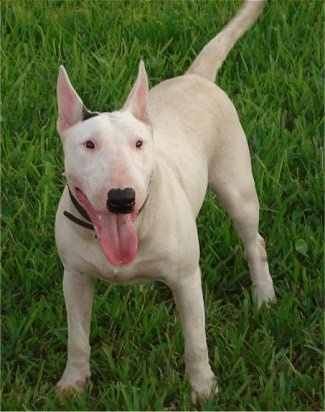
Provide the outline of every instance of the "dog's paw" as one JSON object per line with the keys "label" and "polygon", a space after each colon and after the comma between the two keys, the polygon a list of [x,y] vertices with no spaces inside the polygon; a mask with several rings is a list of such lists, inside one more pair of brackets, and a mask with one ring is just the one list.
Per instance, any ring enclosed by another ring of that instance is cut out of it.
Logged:
{"label": "dog's paw", "polygon": [[74,392],[72,391],[82,392],[86,385],[87,381],[91,375],[89,365],[82,367],[76,367],[67,365],[67,366],[61,378],[56,386],[59,393],[64,396],[68,396]]}
{"label": "dog's paw", "polygon": [[192,389],[191,396],[191,400],[193,404],[194,405],[198,405],[200,400],[208,400],[212,398],[216,398],[218,395],[218,388],[216,380],[214,376],[208,378],[202,379],[199,381],[194,382],[196,383],[191,382]]}
{"label": "dog's paw", "polygon": [[268,305],[276,302],[276,298],[274,290],[273,285],[272,283],[268,283],[261,285],[257,286],[253,286],[253,290],[252,292],[253,298],[253,302],[255,302],[256,303],[258,308],[260,308],[264,305],[268,306]]}

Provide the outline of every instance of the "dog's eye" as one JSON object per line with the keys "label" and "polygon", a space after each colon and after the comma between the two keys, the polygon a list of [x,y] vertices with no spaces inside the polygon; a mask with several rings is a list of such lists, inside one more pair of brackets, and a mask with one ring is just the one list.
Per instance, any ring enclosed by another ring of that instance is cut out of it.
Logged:
{"label": "dog's eye", "polygon": [[95,145],[93,141],[89,140],[85,142],[85,147],[88,149],[94,149],[95,147]]}
{"label": "dog's eye", "polygon": [[140,139],[136,141],[136,148],[138,148],[138,149],[142,147],[143,143],[144,142]]}

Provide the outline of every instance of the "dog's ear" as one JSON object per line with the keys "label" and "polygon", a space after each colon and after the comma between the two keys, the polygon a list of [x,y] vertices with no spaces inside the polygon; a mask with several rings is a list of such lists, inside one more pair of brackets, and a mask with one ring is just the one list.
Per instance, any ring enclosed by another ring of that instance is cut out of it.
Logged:
{"label": "dog's ear", "polygon": [[57,86],[57,96],[59,117],[57,121],[57,128],[59,135],[66,129],[72,126],[76,123],[82,119],[83,102],[75,91],[63,66],[61,65],[59,68],[59,72]]}
{"label": "dog's ear", "polygon": [[123,110],[127,111],[133,114],[133,116],[142,122],[149,124],[151,123],[148,113],[148,81],[147,74],[145,68],[144,62],[142,60],[139,66],[138,75],[135,83],[124,105]]}

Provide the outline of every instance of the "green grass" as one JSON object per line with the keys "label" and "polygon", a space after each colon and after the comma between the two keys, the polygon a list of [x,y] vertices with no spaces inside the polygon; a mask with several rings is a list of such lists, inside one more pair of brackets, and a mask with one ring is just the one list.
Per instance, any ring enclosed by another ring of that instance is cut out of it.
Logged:
{"label": "green grass", "polygon": [[[53,232],[55,211],[63,184],[61,175],[63,168],[61,146],[55,128],[57,114],[55,91],[58,65],[64,63],[77,90],[91,109],[103,111],[121,107],[135,77],[140,57],[145,60],[151,84],[184,72],[202,46],[220,30],[237,8],[238,2],[208,1],[1,1],[2,193],[2,359],[1,365],[2,410],[191,410],[189,383],[184,378],[183,336],[170,292],[162,283],[141,290],[137,287],[118,287],[97,282],[91,334],[93,379],[82,396],[66,400],[58,397],[54,388],[66,362],[66,325],[64,303],[61,289],[62,268],[56,252]],[[322,162],[323,108],[323,3],[315,1],[296,2],[285,0],[270,2],[260,20],[234,48],[219,74],[219,83],[234,101],[248,136],[261,208],[261,232],[266,238],[270,265],[278,298],[276,306],[257,312],[251,301],[248,271],[241,246],[228,218],[219,207],[213,194],[209,192],[198,220],[207,322],[207,335],[211,362],[219,382],[220,397],[203,405],[206,410],[319,410],[323,408],[323,187]]]}

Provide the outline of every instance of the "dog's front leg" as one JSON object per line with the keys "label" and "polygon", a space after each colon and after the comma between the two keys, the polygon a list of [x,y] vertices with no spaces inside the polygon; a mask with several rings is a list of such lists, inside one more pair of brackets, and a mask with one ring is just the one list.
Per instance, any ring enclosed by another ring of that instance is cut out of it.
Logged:
{"label": "dog's front leg", "polygon": [[67,313],[68,327],[68,358],[65,370],[57,386],[59,390],[62,394],[68,394],[73,388],[78,391],[82,391],[85,385],[87,380],[90,376],[90,368],[89,359],[90,355],[89,336],[90,321],[93,297],[93,283],[92,279],[86,276],[77,274],[73,274],[66,270],[64,272],[63,286],[66,309]]}
{"label": "dog's front leg", "polygon": [[201,274],[199,266],[192,277],[184,279],[181,283],[176,286],[172,287],[172,290],[175,302],[179,311],[183,326],[185,338],[185,355],[186,371],[192,387],[192,402],[195,404],[198,398],[207,399],[211,395],[212,391],[217,395],[217,387],[214,375],[211,369],[209,362],[205,328],[205,317],[201,281]]}

